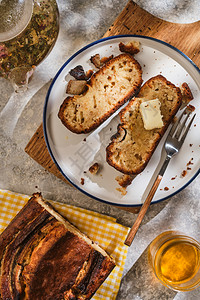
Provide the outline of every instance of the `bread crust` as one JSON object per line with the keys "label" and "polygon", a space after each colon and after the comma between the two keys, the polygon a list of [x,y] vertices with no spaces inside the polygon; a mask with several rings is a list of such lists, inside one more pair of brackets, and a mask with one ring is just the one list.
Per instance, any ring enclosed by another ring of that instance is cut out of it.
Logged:
{"label": "bread crust", "polygon": [[136,41],[132,40],[134,41],[129,42],[126,44],[125,44],[121,42],[119,44],[119,48],[121,52],[131,53],[129,54],[133,55],[137,54],[140,50],[140,43]]}
{"label": "bread crust", "polygon": [[68,96],[61,105],[58,114],[58,116],[63,124],[71,131],[78,134],[83,133],[88,133],[96,128],[121,106],[131,98],[138,90],[142,83],[142,70],[140,64],[129,54],[121,54],[116,57],[108,61],[102,68],[92,75],[88,84],[87,85],[87,91],[82,95]]}
{"label": "bread crust", "polygon": [[[161,75],[156,76],[151,78],[142,86],[140,91],[136,98],[132,99],[125,108],[121,111],[120,115],[121,125],[119,123],[117,133],[112,138],[111,142],[106,149],[106,159],[109,164],[122,173],[130,175],[136,175],[143,171],[153,154],[159,142],[176,113],[180,107],[182,102],[182,97],[180,89]],[[163,116],[163,127],[150,130],[145,130],[139,108],[141,102],[147,100],[155,99],[157,97],[161,103],[161,113]]]}
{"label": "bread crust", "polygon": [[[20,252],[26,244],[27,238],[28,237],[30,238],[31,235],[37,227],[41,225],[44,221],[51,217],[49,213],[35,201],[35,197],[32,197],[22,210],[19,213],[8,226],[6,230],[2,234],[0,237],[0,247],[2,252],[1,261],[1,280],[0,284],[1,288],[1,294],[3,299],[7,299],[12,298],[12,291],[11,278],[13,270],[13,266],[15,262],[15,258]],[[6,247],[3,246],[6,245]]]}
{"label": "bread crust", "polygon": [[186,104],[188,104],[192,99],[193,101],[193,95],[190,88],[186,82],[184,82],[181,86],[180,88],[181,90],[183,103]]}
{"label": "bread crust", "polygon": [[100,285],[106,278],[115,266],[114,260],[102,249],[83,234],[53,209],[51,205],[42,199],[41,194],[36,193],[5,230],[0,237],[1,261],[1,280],[0,291],[1,299],[33,299],[37,300],[58,299],[90,299]]}
{"label": "bread crust", "polygon": [[[40,194],[36,193],[30,199],[27,204],[23,207],[14,219],[10,222],[5,231],[4,230],[0,236],[0,261],[1,261],[4,250],[4,249],[3,245],[8,244],[12,241],[13,237],[21,230],[30,222],[44,211],[44,208],[39,205],[35,200],[36,196],[40,196]],[[25,214],[26,218],[25,220],[24,216]]]}

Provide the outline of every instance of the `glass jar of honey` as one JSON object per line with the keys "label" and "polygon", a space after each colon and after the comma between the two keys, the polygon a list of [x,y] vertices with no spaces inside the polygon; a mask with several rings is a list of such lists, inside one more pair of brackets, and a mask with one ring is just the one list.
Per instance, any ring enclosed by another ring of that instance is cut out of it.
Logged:
{"label": "glass jar of honey", "polygon": [[174,231],[168,231],[161,234],[150,244],[149,249],[149,256],[151,265],[156,276],[164,285],[174,290],[179,291],[187,291],[192,290],[199,286],[200,286],[200,245],[197,241],[192,238],[187,236],[182,233]]}

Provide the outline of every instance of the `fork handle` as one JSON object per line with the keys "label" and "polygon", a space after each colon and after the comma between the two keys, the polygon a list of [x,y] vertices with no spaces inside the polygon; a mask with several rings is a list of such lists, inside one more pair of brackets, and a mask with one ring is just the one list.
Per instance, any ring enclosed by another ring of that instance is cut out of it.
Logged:
{"label": "fork handle", "polygon": [[124,243],[128,246],[130,246],[134,238],[141,223],[145,214],[149,207],[152,199],[159,185],[162,178],[162,176],[160,175],[158,175],[147,197],[145,201],[140,210],[135,222],[128,234]]}
{"label": "fork handle", "polygon": [[152,199],[156,192],[165,172],[170,161],[172,157],[170,154],[166,155],[165,159],[155,180],[150,190],[146,199],[143,204],[135,221],[135,222],[132,227],[128,234],[124,243],[125,245],[129,246],[131,245],[134,238],[143,219],[147,210],[148,209]]}
{"label": "fork handle", "polygon": [[171,156],[169,155],[167,155],[163,164],[149,192],[147,197],[140,210],[135,222],[132,227],[128,234],[124,243],[125,244],[128,246],[130,246],[133,240],[142,221],[146,212],[148,209],[156,191],[163,177],[163,175],[168,165],[171,158]]}

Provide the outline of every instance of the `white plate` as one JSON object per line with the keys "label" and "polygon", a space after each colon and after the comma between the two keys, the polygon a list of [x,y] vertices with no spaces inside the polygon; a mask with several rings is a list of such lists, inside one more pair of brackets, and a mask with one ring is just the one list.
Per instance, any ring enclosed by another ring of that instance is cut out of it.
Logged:
{"label": "white plate", "polygon": [[[57,115],[61,104],[66,97],[66,91],[67,81],[72,78],[68,72],[77,65],[82,65],[85,71],[94,67],[90,61],[90,57],[98,52],[102,56],[100,57],[120,54],[118,45],[121,41],[125,43],[134,39],[141,42],[141,51],[135,57],[141,65],[143,70],[143,78],[144,82],[153,76],[161,74],[176,85],[179,86],[184,82],[188,83],[195,99],[190,103],[196,107],[196,117],[183,146],[179,154],[172,159],[155,196],[153,202],[161,201],[175,194],[184,188],[196,177],[199,172],[200,164],[200,140],[199,136],[200,104],[200,71],[189,58],[177,49],[161,41],[152,38],[140,36],[127,36],[118,36],[102,39],[88,45],[73,55],[61,68],[56,75],[51,85],[47,94],[44,109],[44,117],[43,122],[45,139],[50,155],[61,172],[74,186],[87,195],[97,200],[104,201],[111,204],[125,206],[138,206],[143,202],[147,191],[147,187],[155,175],[160,160],[164,138],[160,142],[150,161],[144,171],[135,178],[132,183],[127,189],[127,194],[123,196],[117,189],[119,186],[115,179],[120,173],[106,163],[105,154],[105,149],[109,142],[112,135],[116,132],[116,128],[119,120],[117,116],[105,127],[98,133],[91,135],[85,142],[84,138],[88,136],[83,134],[79,135],[72,133],[62,124]],[[94,162],[98,162],[103,167],[98,175],[91,175],[88,169]],[[181,176],[183,170],[187,170],[186,177]],[[191,162],[189,166],[192,169],[187,171],[188,163]],[[84,178],[84,184],[80,183]]]}

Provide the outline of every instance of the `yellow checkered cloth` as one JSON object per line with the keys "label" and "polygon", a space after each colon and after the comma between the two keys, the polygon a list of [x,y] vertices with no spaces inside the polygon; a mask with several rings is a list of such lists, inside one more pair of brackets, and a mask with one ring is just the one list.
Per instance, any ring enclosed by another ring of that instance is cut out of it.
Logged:
{"label": "yellow checkered cloth", "polygon": [[[116,223],[116,219],[111,217],[107,216],[80,208],[61,203],[48,201],[54,206],[58,212],[67,217],[68,220],[76,226],[91,239],[97,243],[109,254],[116,260],[116,266],[114,269],[95,294],[92,299],[97,300],[101,299],[108,300],[112,300],[116,299],[119,288],[128,249],[127,245],[124,245],[124,241],[128,232],[129,228]],[[25,204],[29,200],[30,196],[20,194],[5,190],[0,190],[0,233],[3,231],[14,217]]]}

